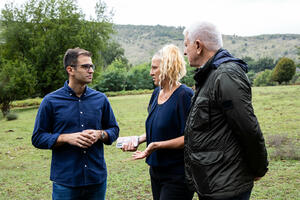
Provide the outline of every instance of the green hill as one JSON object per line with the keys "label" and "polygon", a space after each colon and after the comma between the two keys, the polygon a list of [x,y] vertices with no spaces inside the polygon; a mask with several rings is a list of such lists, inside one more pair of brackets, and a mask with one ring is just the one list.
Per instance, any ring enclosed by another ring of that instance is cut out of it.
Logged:
{"label": "green hill", "polygon": [[[125,55],[132,64],[138,64],[150,61],[152,55],[164,45],[172,43],[180,47],[183,52],[183,37],[182,33],[185,27],[170,27],[158,25],[154,26],[136,25],[114,25],[117,34],[113,36],[122,46],[125,50]],[[240,58],[245,56],[249,56],[257,60],[258,59],[264,57],[270,57],[276,60],[281,57],[285,56],[290,58],[299,63],[300,61],[297,55],[297,46],[300,47],[300,34],[271,34],[269,35],[261,35],[248,37],[244,37],[233,35],[223,35],[224,48],[229,50],[233,55]]]}

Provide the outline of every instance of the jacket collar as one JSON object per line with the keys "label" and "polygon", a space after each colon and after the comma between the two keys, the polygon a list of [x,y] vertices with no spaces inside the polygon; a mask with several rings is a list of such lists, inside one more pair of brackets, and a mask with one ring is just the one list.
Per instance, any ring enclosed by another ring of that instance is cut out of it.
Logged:
{"label": "jacket collar", "polygon": [[246,63],[242,60],[234,57],[225,49],[220,48],[215,54],[215,55],[210,58],[206,63],[205,65],[195,70],[195,73],[194,78],[196,82],[196,87],[200,86],[206,79],[208,74],[212,69],[216,69],[217,68],[222,64],[228,62],[233,62],[241,67],[245,72],[246,74],[248,71],[248,67]]}

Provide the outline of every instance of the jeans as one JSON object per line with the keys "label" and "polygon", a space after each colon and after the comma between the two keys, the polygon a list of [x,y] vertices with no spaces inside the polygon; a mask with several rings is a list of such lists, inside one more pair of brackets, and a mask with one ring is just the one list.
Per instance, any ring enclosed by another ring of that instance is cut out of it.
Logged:
{"label": "jeans", "polygon": [[106,190],[107,181],[102,182],[104,183],[99,184],[86,186],[78,187],[69,187],[58,184],[53,182],[53,186],[52,199],[55,200],[105,200],[105,196]]}

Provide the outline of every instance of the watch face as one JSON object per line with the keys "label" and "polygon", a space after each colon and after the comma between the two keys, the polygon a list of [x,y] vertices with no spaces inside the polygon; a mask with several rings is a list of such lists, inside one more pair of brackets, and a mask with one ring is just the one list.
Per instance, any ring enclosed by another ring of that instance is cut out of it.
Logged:
{"label": "watch face", "polygon": [[101,138],[104,139],[105,139],[105,134],[103,130],[101,133]]}

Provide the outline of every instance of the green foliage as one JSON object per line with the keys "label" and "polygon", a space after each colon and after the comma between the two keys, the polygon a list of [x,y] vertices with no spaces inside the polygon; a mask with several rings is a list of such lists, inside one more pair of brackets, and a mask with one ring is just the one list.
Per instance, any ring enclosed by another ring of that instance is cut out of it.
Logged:
{"label": "green foliage", "polygon": [[277,82],[280,84],[283,82],[287,82],[291,80],[294,75],[296,71],[296,67],[294,61],[288,58],[283,57],[283,58],[280,59],[273,71],[272,76],[272,80]]}
{"label": "green foliage", "polygon": [[265,70],[265,71],[258,73],[256,77],[253,82],[254,86],[271,86],[275,85],[274,82],[273,83],[271,79],[272,71],[268,69]]}
{"label": "green foliage", "polygon": [[150,66],[149,64],[142,64],[133,67],[128,71],[127,80],[126,90],[130,90],[147,89],[152,89],[154,88],[152,79],[150,75],[149,76]]}
{"label": "green foliage", "polygon": [[193,77],[194,77],[195,70],[196,69],[192,67],[187,63],[189,63],[186,57],[185,56],[186,68],[186,72],[187,70],[186,76],[185,76],[181,79],[181,83],[185,84],[190,87],[194,86],[195,85],[195,81]]}
{"label": "green foliage", "polygon": [[247,74],[249,80],[251,84],[251,86],[254,82],[255,76],[256,78],[256,73],[252,70],[250,70]]}
{"label": "green foliage", "polygon": [[125,91],[125,90],[113,92],[105,92],[105,95],[108,97],[122,96],[133,95],[150,94],[152,94],[153,90],[154,89],[141,89],[137,90],[133,90]]}
{"label": "green foliage", "polygon": [[124,55],[124,50],[119,43],[118,43],[114,41],[110,42],[104,52],[102,52],[102,57],[103,57],[105,62],[104,64],[104,68],[109,65],[112,64],[113,61],[119,59],[117,60],[122,60],[123,63],[128,63],[128,61],[126,57]]}
{"label": "green foliage", "polygon": [[37,79],[39,83],[36,88],[37,94],[44,95],[62,86],[66,77],[62,63],[63,55],[68,48],[80,47],[93,52],[93,60],[97,66],[104,64],[104,58],[97,52],[104,52],[106,48],[110,34],[112,33],[112,25],[110,22],[110,14],[106,14],[106,5],[100,0],[98,2],[96,8],[96,19],[90,19],[90,21],[86,21],[83,14],[74,1],[70,0],[28,0],[22,7],[18,8],[11,4],[6,4],[1,15],[1,26],[3,30],[1,34],[4,42],[0,44],[2,51],[1,56],[9,60],[25,60],[37,73]]}
{"label": "green foliage", "polygon": [[19,60],[14,61],[8,60],[2,60],[0,63],[0,84],[1,82],[0,91],[1,91],[0,96],[0,108],[4,116],[9,113],[10,107],[11,102],[15,100],[23,98],[34,94],[35,90],[34,89],[37,83],[36,78],[36,73],[31,66],[26,63]]}
{"label": "green foliage", "polygon": [[274,67],[275,66],[274,61],[272,58],[269,57],[266,57],[258,59],[255,63],[251,63],[253,66],[250,67],[250,70],[252,70],[256,72],[264,71],[264,70],[268,69],[272,70]]}
{"label": "green foliage", "polygon": [[97,90],[102,92],[113,91],[120,91],[125,89],[126,85],[127,72],[126,69],[127,63],[123,63],[123,62],[124,61],[116,59],[112,64],[108,66],[106,70],[96,79],[96,83],[93,87]]}
{"label": "green foliage", "polygon": [[300,85],[300,73],[295,73],[295,74],[291,80],[290,82],[291,84],[295,84]]}

